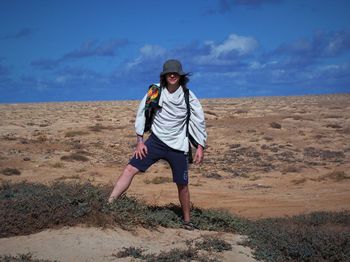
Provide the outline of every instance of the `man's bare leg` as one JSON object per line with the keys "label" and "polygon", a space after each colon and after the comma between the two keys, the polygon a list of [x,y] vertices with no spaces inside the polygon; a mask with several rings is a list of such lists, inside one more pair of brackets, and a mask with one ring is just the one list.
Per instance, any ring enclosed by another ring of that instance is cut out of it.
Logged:
{"label": "man's bare leg", "polygon": [[115,184],[114,188],[108,200],[109,203],[113,202],[116,199],[128,189],[133,179],[133,178],[139,171],[138,169],[129,164],[128,164],[124,170],[124,171]]}
{"label": "man's bare leg", "polygon": [[178,193],[181,206],[183,212],[183,216],[184,222],[189,222],[190,220],[190,197],[188,185],[183,185],[177,184],[178,189]]}

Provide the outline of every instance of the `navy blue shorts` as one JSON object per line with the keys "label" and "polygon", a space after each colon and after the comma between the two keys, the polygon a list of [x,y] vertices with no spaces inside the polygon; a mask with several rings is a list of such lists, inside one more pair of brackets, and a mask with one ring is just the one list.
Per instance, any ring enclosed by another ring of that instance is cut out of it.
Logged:
{"label": "navy blue shorts", "polygon": [[152,133],[145,142],[148,152],[146,156],[142,159],[136,159],[135,155],[130,161],[129,164],[138,169],[139,171],[144,172],[152,165],[159,160],[162,159],[166,160],[169,163],[172,170],[173,180],[176,184],[187,185],[188,183],[188,159],[187,155],[182,151],[177,150],[173,149],[168,146],[153,134]]}

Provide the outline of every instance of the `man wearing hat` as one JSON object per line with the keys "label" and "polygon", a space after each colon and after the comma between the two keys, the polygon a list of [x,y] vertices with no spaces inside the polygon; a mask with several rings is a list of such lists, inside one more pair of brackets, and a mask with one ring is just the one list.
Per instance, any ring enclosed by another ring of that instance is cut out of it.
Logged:
{"label": "man wearing hat", "polygon": [[[151,134],[145,142],[143,138],[146,119],[145,114],[146,106],[150,99],[149,94],[144,97],[140,103],[136,118],[135,129],[137,136],[137,145],[133,157],[122,174],[118,179],[112,192],[109,198],[109,202],[112,202],[127,190],[133,178],[137,173],[146,171],[149,167],[160,159],[164,159],[169,163],[172,170],[173,181],[177,184],[179,198],[183,214],[183,224],[185,229],[194,229],[195,227],[190,220],[190,197],[188,185],[188,160],[190,148],[189,141],[189,136],[197,147],[193,162],[199,165],[203,160],[203,150],[206,144],[207,136],[205,125],[204,113],[201,104],[192,91],[187,89],[187,84],[189,80],[188,75],[182,69],[181,63],[178,60],[172,59],[165,62],[163,66],[163,70],[160,74],[160,94],[157,98],[157,109],[152,117],[151,130]],[[186,104],[186,94],[189,97]]]}

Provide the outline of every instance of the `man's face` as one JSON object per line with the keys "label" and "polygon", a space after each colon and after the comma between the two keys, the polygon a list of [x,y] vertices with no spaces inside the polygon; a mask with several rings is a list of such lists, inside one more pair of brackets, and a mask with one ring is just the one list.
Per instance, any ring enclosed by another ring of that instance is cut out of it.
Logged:
{"label": "man's face", "polygon": [[175,73],[167,73],[166,76],[166,80],[169,86],[170,85],[175,85],[179,84],[180,76],[179,74]]}

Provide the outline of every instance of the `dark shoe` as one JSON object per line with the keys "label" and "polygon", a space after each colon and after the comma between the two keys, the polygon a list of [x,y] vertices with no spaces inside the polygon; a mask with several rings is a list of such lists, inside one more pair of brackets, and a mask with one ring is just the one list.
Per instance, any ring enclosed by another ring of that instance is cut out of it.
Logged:
{"label": "dark shoe", "polygon": [[189,230],[191,231],[195,229],[200,229],[190,221],[188,222],[183,221],[182,224],[182,228],[187,229],[185,230]]}

